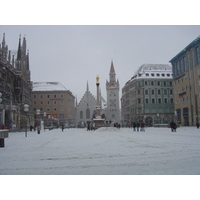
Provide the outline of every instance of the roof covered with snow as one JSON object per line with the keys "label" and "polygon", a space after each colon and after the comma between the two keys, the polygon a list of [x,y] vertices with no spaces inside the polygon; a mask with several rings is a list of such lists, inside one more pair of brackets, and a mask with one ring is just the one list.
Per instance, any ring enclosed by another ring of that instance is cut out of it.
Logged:
{"label": "roof covered with snow", "polygon": [[33,82],[33,90],[31,91],[69,91],[59,82]]}
{"label": "roof covered with snow", "polygon": [[139,67],[139,68],[136,72],[131,79],[146,78],[167,78],[172,79],[173,77],[172,70],[172,66],[168,64],[143,64],[143,65]]}

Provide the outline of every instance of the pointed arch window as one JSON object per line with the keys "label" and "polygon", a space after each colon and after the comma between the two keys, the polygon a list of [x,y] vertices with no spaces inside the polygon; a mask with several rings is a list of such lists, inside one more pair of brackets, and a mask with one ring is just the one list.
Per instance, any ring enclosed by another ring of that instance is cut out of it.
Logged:
{"label": "pointed arch window", "polygon": [[83,119],[83,111],[80,111],[80,119]]}
{"label": "pointed arch window", "polygon": [[86,118],[90,118],[90,109],[86,109]]}

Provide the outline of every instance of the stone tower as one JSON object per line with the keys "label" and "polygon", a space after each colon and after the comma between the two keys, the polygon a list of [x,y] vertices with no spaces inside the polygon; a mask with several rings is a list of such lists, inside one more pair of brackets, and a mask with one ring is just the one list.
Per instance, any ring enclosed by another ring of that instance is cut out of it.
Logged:
{"label": "stone tower", "polygon": [[111,64],[109,76],[109,81],[106,82],[107,98],[107,106],[106,121],[111,121],[113,123],[118,123],[120,122],[120,118],[119,101],[119,83],[118,79],[116,82],[116,75],[113,63],[113,61],[112,60]]}

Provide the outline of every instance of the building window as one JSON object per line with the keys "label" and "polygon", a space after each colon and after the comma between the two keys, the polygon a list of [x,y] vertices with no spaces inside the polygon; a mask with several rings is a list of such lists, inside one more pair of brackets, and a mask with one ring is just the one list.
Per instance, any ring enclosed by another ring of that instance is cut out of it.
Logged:
{"label": "building window", "polygon": [[50,98],[50,95],[47,95],[47,98]]}
{"label": "building window", "polygon": [[138,90],[138,95],[140,95],[140,90]]}
{"label": "building window", "polygon": [[164,95],[167,95],[167,90],[164,90]]}
{"label": "building window", "polygon": [[43,105],[43,101],[41,101],[40,104]]}
{"label": "building window", "polygon": [[57,103],[57,101],[54,101],[54,105],[58,104]]}
{"label": "building window", "polygon": [[146,76],[149,76],[148,72],[147,74],[146,72]]}
{"label": "building window", "polygon": [[157,85],[160,86],[160,81],[159,82],[158,80]]}
{"label": "building window", "polygon": [[145,90],[145,95],[148,95],[148,90]]}
{"label": "building window", "polygon": [[55,111],[58,109],[54,108],[54,112]]}
{"label": "building window", "polygon": [[171,88],[170,93],[170,95],[173,95],[173,90]]}
{"label": "building window", "polygon": [[171,98],[170,101],[170,103],[174,104],[173,103],[173,98]]}
{"label": "building window", "polygon": [[148,99],[145,100],[146,104],[148,104]]}
{"label": "building window", "polygon": [[43,98],[43,95],[40,95],[40,98]]}
{"label": "building window", "polygon": [[196,60],[197,64],[200,64],[200,47],[197,47],[196,50]]}
{"label": "building window", "polygon": [[152,104],[155,104],[155,100],[156,99],[152,98]]}
{"label": "building window", "polygon": [[151,90],[152,95],[156,94],[154,92],[154,90]]}
{"label": "building window", "polygon": [[62,94],[59,96],[62,98],[64,98],[64,95]]}
{"label": "building window", "polygon": [[60,111],[64,111],[64,107],[60,107]]}
{"label": "building window", "polygon": [[50,110],[50,108],[47,108],[48,113]]}
{"label": "building window", "polygon": [[158,103],[161,104],[161,98],[158,98]]}
{"label": "building window", "polygon": [[160,95],[161,94],[161,90],[158,90],[158,95]]}
{"label": "building window", "polygon": [[34,105],[36,105],[36,101],[34,101]]}
{"label": "building window", "polygon": [[64,119],[64,114],[60,114],[60,119]]}
{"label": "building window", "polygon": [[145,86],[149,85],[148,84],[146,80],[145,82]]}
{"label": "building window", "polygon": [[64,105],[64,101],[62,99],[60,102],[60,105]]}
{"label": "building window", "polygon": [[167,98],[164,99],[165,104],[167,104]]}
{"label": "building window", "polygon": [[141,102],[141,99],[139,97],[138,99],[138,104],[142,103]]}
{"label": "building window", "polygon": [[153,86],[154,85],[154,81],[151,81],[151,85]]}
{"label": "building window", "polygon": [[90,109],[86,109],[86,118],[90,118]]}
{"label": "building window", "polygon": [[164,86],[166,86],[166,81],[164,81]]}
{"label": "building window", "polygon": [[56,98],[56,95],[54,95],[54,98]]}
{"label": "building window", "polygon": [[36,98],[36,95],[34,95],[34,98]]}
{"label": "building window", "polygon": [[80,119],[83,119],[83,111],[80,111]]}

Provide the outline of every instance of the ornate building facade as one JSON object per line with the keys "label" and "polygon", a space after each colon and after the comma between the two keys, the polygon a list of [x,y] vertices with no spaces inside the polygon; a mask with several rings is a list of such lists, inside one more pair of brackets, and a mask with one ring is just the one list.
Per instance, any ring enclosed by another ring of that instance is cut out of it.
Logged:
{"label": "ornate building facade", "polygon": [[106,82],[107,98],[107,104],[106,121],[107,121],[115,123],[120,123],[120,118],[119,101],[119,82],[120,81],[116,80],[116,75],[114,67],[113,60],[111,63],[109,77],[109,81]]}
{"label": "ornate building facade", "polygon": [[[87,84],[86,91],[80,101],[76,106],[76,121],[77,127],[86,127],[88,123],[92,122],[96,115],[97,101],[97,100],[93,94],[89,91],[89,86],[87,82]],[[100,97],[101,114],[102,118],[105,118],[106,110],[106,103],[100,92]]]}
{"label": "ornate building facade", "polygon": [[173,83],[172,85],[173,80],[172,67],[167,64],[145,64],[140,67],[134,75],[125,85],[122,89],[122,96],[121,100],[122,110],[121,109],[122,115],[122,120],[124,125],[129,125],[133,122],[144,122],[148,126],[163,124],[169,124],[174,118],[173,90]]}
{"label": "ornate building facade", "polygon": [[0,108],[0,124],[5,126],[10,129],[21,128],[19,127],[24,126],[30,123],[32,119],[31,110],[28,113],[24,111],[24,105],[30,105],[30,99],[31,95],[30,95],[32,88],[32,84],[30,80],[29,59],[29,54],[26,49],[26,40],[24,36],[23,41],[21,45],[21,37],[20,35],[17,53],[17,57],[15,59],[15,55],[11,55],[11,51],[8,51],[8,47],[5,41],[5,34],[3,34],[3,39],[0,45],[0,93],[1,97]]}

